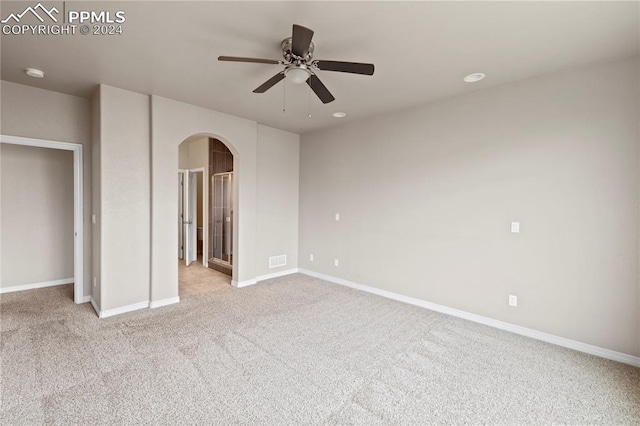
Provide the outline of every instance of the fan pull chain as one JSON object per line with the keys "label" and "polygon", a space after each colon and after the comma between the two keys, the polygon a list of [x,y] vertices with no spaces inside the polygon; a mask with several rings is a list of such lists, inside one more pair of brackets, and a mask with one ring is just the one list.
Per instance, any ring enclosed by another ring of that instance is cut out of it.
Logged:
{"label": "fan pull chain", "polygon": [[283,107],[282,112],[284,113],[286,110],[286,78],[284,82],[283,80]]}
{"label": "fan pull chain", "polygon": [[311,118],[311,88],[309,85],[308,92],[308,117]]}

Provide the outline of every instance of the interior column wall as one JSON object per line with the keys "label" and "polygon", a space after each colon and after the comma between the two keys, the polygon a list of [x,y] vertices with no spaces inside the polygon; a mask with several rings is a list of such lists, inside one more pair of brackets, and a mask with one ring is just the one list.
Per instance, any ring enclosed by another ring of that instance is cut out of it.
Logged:
{"label": "interior column wall", "polygon": [[100,85],[101,123],[100,162],[101,181],[100,185],[101,217],[96,218],[101,230],[101,310],[105,311],[149,302],[151,233],[149,224],[150,212],[150,154],[149,150],[150,132],[150,109],[148,96],[108,86]]}
{"label": "interior column wall", "polygon": [[[258,236],[257,241],[257,276],[265,276],[297,268],[298,262],[298,230],[299,176],[299,135],[258,124],[258,181],[257,204],[259,213],[257,227]],[[287,264],[279,267],[269,267],[269,257],[287,255]]]}
{"label": "interior column wall", "polygon": [[[101,151],[101,105],[100,88],[98,87],[95,91],[91,99],[91,141],[92,185],[91,216],[95,215],[96,219],[101,217],[101,170],[100,163],[101,159],[100,155]],[[91,295],[93,302],[100,311],[101,299],[101,285],[102,281],[101,272],[101,225],[96,222],[92,227],[91,237],[92,257],[91,262],[92,268],[90,281],[92,290]],[[85,245],[89,242],[85,237]]]}

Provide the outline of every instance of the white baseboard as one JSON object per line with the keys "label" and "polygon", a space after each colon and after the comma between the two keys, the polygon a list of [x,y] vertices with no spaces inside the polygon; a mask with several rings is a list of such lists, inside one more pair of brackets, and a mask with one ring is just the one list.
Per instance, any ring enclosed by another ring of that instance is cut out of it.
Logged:
{"label": "white baseboard", "polygon": [[82,303],[87,303],[91,301],[91,296],[84,296],[82,300]]}
{"label": "white baseboard", "polygon": [[145,302],[140,302],[112,309],[97,312],[99,317],[100,318],[105,318],[125,313],[133,311],[142,309],[149,308],[149,301],[143,301]]}
{"label": "white baseboard", "polygon": [[149,303],[149,308],[157,308],[177,303],[181,302],[179,297],[174,297],[172,298],[164,299],[157,301],[153,301]]}
{"label": "white baseboard", "polygon": [[0,288],[0,293],[8,293],[12,292],[43,288],[74,283],[74,277],[70,278],[66,278],[57,280],[35,283],[23,285],[12,286],[8,287]]}
{"label": "white baseboard", "polygon": [[103,311],[100,310],[95,300],[92,296],[85,297],[85,301],[90,301],[99,318],[105,318],[129,312],[141,309],[150,308],[156,308],[180,302],[180,297],[171,298],[153,302],[149,302],[147,301],[129,305],[109,310]]}
{"label": "white baseboard", "polygon": [[274,278],[292,274],[299,272],[299,268],[295,268],[268,274],[258,276],[254,279],[242,281],[238,282],[239,281],[232,280],[231,284],[233,287],[240,288],[249,286],[257,284],[259,282]]}
{"label": "white baseboard", "polygon": [[100,318],[100,310],[98,306],[96,301],[95,300],[92,296],[89,296],[90,300],[90,302],[95,311],[99,318]]}
{"label": "white baseboard", "polygon": [[297,273],[299,272],[298,268],[293,268],[295,269],[290,269],[277,272],[269,274],[261,275],[257,277],[256,278],[257,283],[258,282],[280,277],[292,274]]}
{"label": "white baseboard", "polygon": [[233,280],[232,280],[231,284],[233,287],[240,288],[245,287],[256,284],[258,280],[254,279],[250,279],[252,280],[248,280],[237,282],[239,281]]}
{"label": "white baseboard", "polygon": [[490,318],[411,297],[365,285],[359,284],[343,279],[304,269],[299,269],[300,273],[327,281],[395,300],[464,319],[546,342],[604,358],[635,366],[640,368],[640,357],[635,356],[562,337]]}

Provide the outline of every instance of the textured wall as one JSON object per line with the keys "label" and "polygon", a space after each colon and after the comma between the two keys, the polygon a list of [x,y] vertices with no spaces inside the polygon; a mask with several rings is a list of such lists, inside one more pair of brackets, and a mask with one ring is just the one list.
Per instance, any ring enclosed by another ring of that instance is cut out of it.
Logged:
{"label": "textured wall", "polygon": [[[257,206],[258,210],[257,231],[257,262],[256,271],[258,276],[298,267],[298,224],[299,178],[299,135],[259,125],[258,130],[258,177]],[[287,255],[287,265],[269,269],[269,256]]]}
{"label": "textured wall", "polygon": [[7,287],[52,281],[74,277],[74,236],[73,153],[69,151],[5,144],[1,144],[0,149],[2,151],[0,168],[2,176],[1,200],[2,216],[2,230],[0,243],[2,247],[2,275],[0,279],[0,287]]}
{"label": "textured wall", "polygon": [[[91,153],[92,175],[92,189],[91,214],[95,216],[98,221],[102,215],[101,204],[101,169],[100,165],[101,157],[101,101],[100,90],[98,87],[91,98]],[[91,295],[98,307],[101,305],[101,280],[97,280],[101,275],[101,227],[98,222],[92,225],[91,240],[92,252]],[[85,239],[85,244],[90,240]]]}
{"label": "textured wall", "polygon": [[150,233],[150,197],[151,193],[150,162],[150,130],[149,97],[113,87],[100,85],[101,122],[100,161],[101,185],[101,217],[97,218],[101,231],[101,310],[113,309],[149,300],[151,238]]}
{"label": "textured wall", "polygon": [[[638,170],[638,59],[634,58],[537,78],[481,91],[389,115],[369,119],[302,136],[300,174],[300,267],[630,354],[640,355],[638,312],[638,249],[639,193]],[[506,304],[509,293],[519,296],[519,306],[513,309]],[[511,221],[521,222],[521,234],[510,234]],[[340,222],[334,221],[334,213],[341,213]],[[334,258],[339,258],[340,267],[334,267]]]}

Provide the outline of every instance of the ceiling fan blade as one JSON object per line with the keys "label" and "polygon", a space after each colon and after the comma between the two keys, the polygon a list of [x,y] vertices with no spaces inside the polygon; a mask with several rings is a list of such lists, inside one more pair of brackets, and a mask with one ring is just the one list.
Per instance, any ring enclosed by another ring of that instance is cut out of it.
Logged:
{"label": "ceiling fan blade", "polygon": [[319,79],[316,75],[312,75],[306,82],[323,103],[326,104],[336,100],[326,87]]}
{"label": "ceiling fan blade", "polygon": [[285,72],[281,72],[275,75],[264,83],[253,91],[255,93],[263,93],[265,92],[283,79],[285,78],[284,73]]}
{"label": "ceiling fan blade", "polygon": [[255,63],[272,64],[276,65],[279,64],[284,64],[284,62],[279,60],[264,59],[258,58],[239,57],[229,56],[219,56],[218,59],[220,61],[243,62]]}
{"label": "ceiling fan blade", "polygon": [[319,60],[312,62],[321,70],[342,72],[366,75],[374,75],[374,64],[362,63],[347,62],[335,61],[329,61]]}
{"label": "ceiling fan blade", "polygon": [[309,54],[309,49],[314,33],[312,30],[302,26],[294,24],[292,32],[292,45],[291,50],[293,54],[301,58],[305,58]]}

